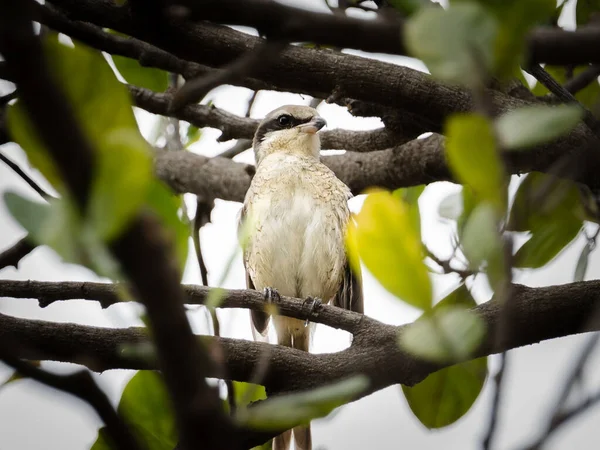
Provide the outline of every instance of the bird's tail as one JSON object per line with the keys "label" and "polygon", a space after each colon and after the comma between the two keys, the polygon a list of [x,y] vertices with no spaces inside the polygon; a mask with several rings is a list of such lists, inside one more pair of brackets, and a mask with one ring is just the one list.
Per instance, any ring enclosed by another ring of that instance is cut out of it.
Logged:
{"label": "bird's tail", "polygon": [[[310,336],[310,327],[305,327],[304,322],[296,319],[280,317],[275,318],[278,340],[278,344],[309,352]],[[302,425],[286,431],[273,439],[273,450],[289,450],[292,436],[293,434],[296,450],[312,450],[312,441],[310,425]],[[284,323],[277,323],[278,319],[283,319]]]}

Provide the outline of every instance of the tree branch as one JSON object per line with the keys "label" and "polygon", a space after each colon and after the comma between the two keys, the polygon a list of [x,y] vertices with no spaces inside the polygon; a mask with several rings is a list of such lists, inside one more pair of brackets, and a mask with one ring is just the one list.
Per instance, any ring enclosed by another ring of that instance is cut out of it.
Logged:
{"label": "tree branch", "polygon": [[67,375],[60,375],[47,372],[13,356],[14,350],[21,348],[20,344],[11,345],[11,350],[7,350],[6,341],[3,341],[4,345],[0,346],[0,360],[14,369],[21,375],[35,380],[55,389],[68,393],[90,404],[106,426],[107,436],[117,448],[124,450],[135,450],[141,448],[124,421],[119,416],[111,404],[107,396],[96,384],[88,371],[83,370]]}
{"label": "tree branch", "polygon": [[[151,113],[170,116],[187,121],[198,127],[209,127],[219,129],[222,133],[218,140],[223,142],[233,139],[252,139],[260,120],[238,116],[217,107],[197,104],[184,106],[175,110],[170,110],[170,105],[173,100],[173,95],[168,93],[156,93],[147,89],[134,86],[128,86],[135,105]],[[414,136],[404,137],[400,134],[392,132],[385,128],[380,128],[369,131],[360,131],[336,129],[324,131],[320,135],[323,149],[342,149],[351,151],[366,152],[385,148],[405,142]]]}
{"label": "tree branch", "polygon": [[[160,364],[174,408],[183,448],[194,448],[202,443],[216,449],[238,448],[239,444],[233,424],[223,412],[217,390],[206,384],[205,373],[208,357],[198,346],[193,336],[183,305],[184,296],[179,284],[180,275],[172,257],[172,242],[168,242],[156,218],[146,213],[140,213],[110,246],[120,263],[124,273],[131,282],[135,292],[145,305],[158,354]],[[34,32],[30,16],[31,1],[18,2],[18,7],[7,0],[1,0],[3,13],[0,17],[0,49],[16,82],[20,99],[37,133],[55,162],[80,211],[85,210],[93,173],[94,161],[93,148],[85,137],[72,109],[48,68],[39,38]]]}
{"label": "tree branch", "polygon": [[31,243],[26,236],[16,243],[11,247],[7,249],[0,253],[0,270],[7,267],[12,266],[17,268],[19,262],[23,258],[36,248]]}
{"label": "tree branch", "polygon": [[[107,283],[79,282],[52,282],[32,281],[0,280],[0,297],[25,298],[31,298],[38,299],[40,307],[44,308],[57,301],[71,300],[76,299],[98,301],[103,309],[122,301],[118,296],[118,285]],[[323,305],[316,309],[310,319],[314,322],[345,330],[352,333],[356,332],[361,323],[372,321],[368,317],[331,306]],[[256,310],[261,310],[266,306],[263,294],[253,290],[227,290],[220,307],[225,308],[246,308]],[[281,296],[282,301],[277,306],[281,314],[303,320],[307,319],[307,309],[304,300]],[[211,290],[209,287],[194,285],[182,285],[187,304],[204,304]]]}
{"label": "tree branch", "polygon": [[[303,93],[319,98],[327,98],[334,92],[342,99],[349,98],[410,111],[419,120],[421,126],[431,131],[441,131],[445,118],[451,113],[471,111],[473,104],[469,90],[440,83],[427,74],[396,65],[328,50],[320,50],[290,46],[283,51],[271,70],[260,74],[261,80],[272,89]],[[208,23],[194,24],[178,22],[168,36],[156,36],[152,31],[136,25],[125,8],[116,6],[108,0],[53,0],[67,11],[70,17],[93,22],[100,26],[109,27],[156,45],[180,58],[212,66],[221,66],[237,58],[260,43],[261,39],[228,28]],[[533,151],[510,156],[521,170],[533,165],[547,167],[560,156],[569,153],[580,161],[578,179],[591,187],[600,186],[600,155],[588,146],[595,138],[594,134],[582,126],[576,128],[569,136]],[[488,94],[499,114],[532,103],[490,89]],[[244,79],[239,84],[257,89],[253,86]]]}
{"label": "tree branch", "polygon": [[[348,349],[334,354],[313,354],[279,346],[236,339],[201,337],[202,341],[219,344],[224,352],[229,375],[235,380],[250,382],[256,366],[267,348],[271,356],[264,384],[272,391],[285,391],[308,389],[335,381],[354,373],[363,373],[371,379],[370,390],[363,395],[397,383],[413,385],[443,367],[420,360],[402,351],[397,345],[397,335],[411,325],[397,327],[386,325],[372,319],[365,318],[355,325],[353,345]],[[588,318],[600,303],[600,281],[590,281],[540,288],[512,285],[511,291],[514,308],[514,321],[511,335],[500,344],[495,338],[495,331],[498,326],[501,308],[497,302],[490,301],[472,309],[487,324],[487,334],[473,358],[484,356],[550,339],[598,329],[598,323],[589,324]],[[137,350],[135,346],[148,340],[145,330],[133,328],[123,329],[110,329],[23,319],[0,315],[0,340],[9,337],[22,343],[28,350],[22,354],[22,358],[75,362],[99,371],[117,368],[140,369],[152,369],[157,367],[154,359]],[[313,320],[321,320],[331,311],[331,320],[335,320],[343,310],[325,305]],[[207,368],[208,376],[221,377],[220,365],[211,362]],[[301,309],[300,300],[290,301],[285,298],[279,307],[283,313],[283,305]],[[257,299],[257,307],[260,294],[249,291],[232,291]],[[346,311],[347,317],[361,316]]]}

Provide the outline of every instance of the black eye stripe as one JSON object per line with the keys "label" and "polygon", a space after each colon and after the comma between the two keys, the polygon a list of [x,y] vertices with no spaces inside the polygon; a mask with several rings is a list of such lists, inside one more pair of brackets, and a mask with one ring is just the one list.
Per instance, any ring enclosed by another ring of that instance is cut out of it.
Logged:
{"label": "black eye stripe", "polygon": [[300,119],[290,115],[290,121],[285,125],[281,125],[279,122],[279,118],[284,114],[281,114],[264,123],[257,129],[255,137],[255,142],[260,142],[264,139],[266,134],[273,131],[279,131],[279,130],[292,128],[301,124],[309,122],[313,117],[309,117]]}

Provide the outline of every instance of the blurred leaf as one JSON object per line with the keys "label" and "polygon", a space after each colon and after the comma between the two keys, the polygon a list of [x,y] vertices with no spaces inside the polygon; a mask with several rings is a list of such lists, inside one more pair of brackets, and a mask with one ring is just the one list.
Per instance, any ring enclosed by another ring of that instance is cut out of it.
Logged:
{"label": "blurred leaf", "polygon": [[[426,266],[423,261],[422,245],[408,206],[402,201],[385,190],[368,195],[359,214],[356,215],[356,227],[351,226],[348,231],[347,243],[349,251],[357,248],[360,257],[368,269],[386,289],[410,305],[425,310],[431,308],[432,296],[432,289]],[[356,239],[356,248],[351,242]]]}
{"label": "blurred leaf", "polygon": [[[59,43],[56,39],[44,39],[46,57],[52,62],[51,70],[57,80],[64,80],[62,87],[73,109],[76,118],[95,151],[95,168],[84,228],[94,230],[102,240],[112,240],[135,214],[143,203],[152,175],[152,162],[148,145],[140,134],[133,113],[127,88],[118,82],[101,53],[79,44],[72,48]],[[59,174],[42,142],[38,139],[19,101],[10,109],[8,122],[11,133],[26,152],[29,159],[61,193],[65,192]]]}
{"label": "blurred leaf", "polygon": [[[442,369],[430,375],[420,383],[412,387],[401,386],[410,408],[417,418],[428,428],[440,428],[451,424],[463,416],[470,408],[478,397],[485,382],[487,374],[487,358],[480,358]],[[433,307],[435,311],[456,307],[469,308],[475,307],[476,303],[467,287],[463,283]]]}
{"label": "blurred leaf", "polygon": [[247,405],[260,400],[265,400],[267,397],[266,391],[264,386],[250,383],[241,382],[233,381],[234,388],[235,392],[235,402],[238,407]]}
{"label": "blurred leaf", "polygon": [[67,262],[82,263],[82,255],[78,248],[78,238],[80,234],[80,223],[77,215],[70,207],[69,202],[61,200],[50,200],[49,204],[35,202],[25,198],[13,192],[4,192],[4,201],[11,214],[23,228],[27,230],[31,239],[38,245],[47,245],[52,248]]}
{"label": "blurred leaf", "polygon": [[499,117],[496,122],[496,128],[502,147],[509,150],[530,148],[553,140],[571,131],[582,118],[583,110],[576,105],[564,105],[552,106],[536,105],[523,107],[509,112]]}
{"label": "blurred leaf", "polygon": [[501,78],[509,77],[514,73],[514,69],[521,63],[525,49],[526,35],[531,27],[548,22],[556,12],[556,0],[472,0],[450,0],[452,7],[467,3],[475,3],[481,5],[497,22],[497,33],[493,44],[494,54],[493,73]]}
{"label": "blurred leaf", "polygon": [[317,388],[309,391],[278,396],[264,401],[252,407],[239,409],[236,413],[236,419],[239,424],[260,430],[274,430],[291,428],[297,425],[309,423],[312,419],[326,416],[334,409],[350,401],[369,387],[369,379],[363,375],[355,375],[355,376],[327,386]]}
{"label": "blurred leaf", "polygon": [[588,266],[589,257],[594,247],[587,241],[582,250],[578,259],[574,274],[573,282],[584,281]]}
{"label": "blurred leaf", "polygon": [[429,0],[389,0],[389,4],[395,9],[400,12],[403,17],[408,17],[412,15],[418,11],[421,7],[425,6],[430,5]]}
{"label": "blurred leaf", "polygon": [[532,172],[525,176],[518,188],[511,209],[507,229],[511,231],[525,231],[536,230],[556,221],[569,221],[581,223],[585,215],[580,192],[577,186],[574,182],[538,172]]}
{"label": "blurred leaf", "polygon": [[450,194],[443,199],[440,204],[438,210],[438,214],[442,217],[449,220],[456,220],[460,217],[463,212],[463,197],[462,192],[458,191]]}
{"label": "blurred leaf", "polygon": [[425,189],[425,185],[412,186],[412,187],[398,189],[393,192],[393,195],[405,202],[408,208],[409,215],[414,228],[418,233],[419,240],[421,240],[421,221],[420,210],[418,201],[420,197]]}
{"label": "blurred leaf", "polygon": [[544,266],[558,255],[577,235],[583,225],[581,221],[566,219],[564,220],[559,219],[548,222],[542,227],[537,228],[533,230],[531,238],[516,252],[514,259],[514,266],[518,268],[538,268]]}
{"label": "blurred leaf", "polygon": [[494,18],[483,8],[479,4],[469,2],[453,5],[447,10],[440,8],[422,8],[408,21],[405,27],[405,40],[410,53],[424,62],[434,76],[446,81],[470,85],[477,84],[492,66],[493,58],[493,44],[496,38],[497,30],[497,24]]}
{"label": "blurred leaf", "polygon": [[424,426],[430,429],[445,427],[455,422],[467,413],[478,397],[484,385],[487,375],[487,358],[479,358],[442,369],[429,375],[425,380],[412,387],[402,385],[402,389],[410,408],[414,414]]}
{"label": "blurred leaf", "polygon": [[461,240],[460,240],[463,251],[469,262],[469,268],[475,270],[479,270],[484,262],[486,263],[486,274],[493,291],[504,278],[505,274],[504,267],[504,255],[502,239],[499,232],[496,212],[491,206],[485,203],[480,203],[472,212],[466,222],[460,234]]}
{"label": "blurred leaf", "polygon": [[446,124],[446,152],[450,167],[460,182],[466,184],[471,187],[481,200],[487,200],[502,211],[506,202],[506,196],[505,177],[502,162],[496,150],[494,135],[490,122],[483,117],[475,114],[457,114],[450,117]]}
{"label": "blurred leaf", "polygon": [[201,137],[202,135],[202,130],[199,128],[191,124],[189,124],[186,134],[186,142],[185,144],[186,148],[197,142]]}
{"label": "blurred leaf", "polygon": [[[163,381],[158,372],[150,371],[138,371],[125,387],[118,408],[118,412],[132,429],[137,438],[141,441],[148,450],[173,450],[178,441],[178,437],[170,400]],[[98,437],[91,450],[101,450],[113,448],[107,444],[105,433],[101,429]]]}
{"label": "blurred leaf", "polygon": [[182,196],[175,195],[161,180],[154,179],[151,183],[146,202],[154,213],[158,216],[164,228],[163,229],[173,244],[178,264],[182,274],[186,263],[189,245],[189,228],[179,217],[178,212],[181,207],[183,200]]}
{"label": "blurred leaf", "polygon": [[438,309],[429,314],[423,316],[402,331],[399,336],[399,343],[402,348],[420,358],[439,363],[460,361],[468,358],[479,345],[485,333],[485,325],[478,315],[457,306],[448,306]]}
{"label": "blurred leaf", "polygon": [[[111,55],[111,58],[118,71],[127,83],[157,92],[164,92],[168,87],[169,83],[168,72],[152,67],[145,67],[141,65],[138,60],[117,55]],[[128,36],[113,30],[108,30],[109,33],[123,37],[128,38]]]}
{"label": "blurred leaf", "polygon": [[589,23],[593,15],[598,15],[600,12],[600,0],[577,0],[576,11],[576,22],[578,27]]}
{"label": "blurred leaf", "polygon": [[7,106],[6,113],[6,124],[12,139],[21,146],[26,153],[29,162],[35,169],[39,170],[49,183],[61,194],[65,194],[65,186],[58,168],[46,150],[37,133],[36,129],[29,119],[25,110],[22,106],[21,102],[17,102]]}

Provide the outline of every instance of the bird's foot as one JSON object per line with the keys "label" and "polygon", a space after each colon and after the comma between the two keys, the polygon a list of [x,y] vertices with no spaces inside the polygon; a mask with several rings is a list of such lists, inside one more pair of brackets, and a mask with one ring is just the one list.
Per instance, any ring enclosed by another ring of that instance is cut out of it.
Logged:
{"label": "bird's foot", "polygon": [[280,295],[276,289],[270,287],[266,287],[263,291],[264,298],[267,302],[267,303],[271,304],[275,302],[279,302],[282,300],[281,299]]}
{"label": "bird's foot", "polygon": [[304,326],[306,327],[308,326],[310,321],[310,317],[312,316],[316,309],[322,305],[322,300],[316,297],[307,297],[304,301],[303,306],[308,305],[306,304],[310,303],[309,311],[308,311],[306,320]]}

